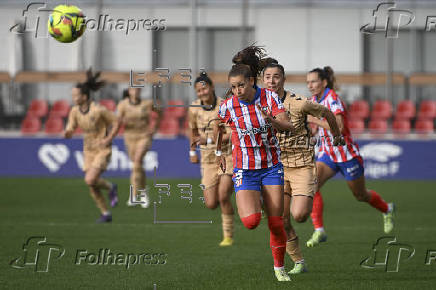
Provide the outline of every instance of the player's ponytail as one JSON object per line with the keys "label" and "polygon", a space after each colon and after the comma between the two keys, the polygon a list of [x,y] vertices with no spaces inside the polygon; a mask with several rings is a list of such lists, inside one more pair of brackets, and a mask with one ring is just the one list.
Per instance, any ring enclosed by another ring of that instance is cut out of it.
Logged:
{"label": "player's ponytail", "polygon": [[322,69],[320,68],[316,68],[310,71],[309,73],[317,73],[319,78],[322,80],[326,80],[327,82],[327,88],[329,88],[335,90],[335,91],[339,89],[336,82],[336,77],[335,77],[333,69],[329,66],[327,66]]}
{"label": "player's ponytail", "polygon": [[258,46],[252,45],[240,51],[233,57],[232,61],[234,64],[231,69],[228,76],[230,79],[230,77],[242,75],[244,78],[248,78],[253,77],[255,86],[257,83],[257,78],[260,74],[264,68],[266,63],[265,64],[263,60],[265,56],[265,50]]}
{"label": "player's ponytail", "polygon": [[323,68],[323,69],[325,73],[327,81],[327,87],[336,91],[338,89],[336,81],[336,77],[335,77],[333,69],[329,66],[327,66]]}
{"label": "player's ponytail", "polygon": [[75,87],[80,89],[81,94],[82,94],[86,95],[89,100],[90,94],[92,91],[96,91],[106,84],[105,83],[104,81],[100,81],[98,80],[100,76],[101,72],[97,72],[93,75],[92,70],[93,69],[89,68],[86,73],[87,78],[85,82],[79,83],[77,83]]}

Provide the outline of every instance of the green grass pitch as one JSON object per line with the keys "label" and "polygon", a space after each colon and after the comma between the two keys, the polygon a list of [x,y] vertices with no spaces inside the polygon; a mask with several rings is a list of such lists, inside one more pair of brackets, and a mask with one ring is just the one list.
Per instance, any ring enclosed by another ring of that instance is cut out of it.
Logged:
{"label": "green grass pitch", "polygon": [[[170,183],[170,196],[162,196],[162,204],[157,203],[155,219],[153,205],[149,209],[127,208],[125,203],[128,196],[128,179],[109,179],[118,183],[121,199],[117,208],[113,209],[113,224],[95,225],[98,213],[82,179],[14,178],[1,178],[0,183],[0,224],[1,240],[0,289],[243,289],[434,289],[436,284],[436,259],[431,260],[431,265],[426,265],[427,250],[434,250],[436,255],[436,228],[434,224],[436,199],[436,182],[392,181],[369,181],[368,187],[378,191],[386,201],[395,201],[397,208],[396,228],[393,234],[398,242],[412,246],[415,250],[414,256],[408,260],[400,259],[399,272],[386,272],[383,266],[370,269],[360,267],[361,261],[372,254],[372,244],[383,235],[382,215],[366,204],[355,201],[342,180],[329,181],[323,190],[325,206],[325,224],[329,241],[314,249],[305,248],[305,242],[313,232],[310,220],[302,224],[295,224],[309,272],[292,278],[292,283],[277,283],[272,269],[273,263],[269,246],[269,234],[265,218],[256,230],[250,231],[244,228],[236,214],[235,243],[232,247],[222,248],[217,246],[221,239],[221,221],[219,209],[213,211],[206,209],[200,199],[199,180],[158,180],[160,184]],[[23,244],[30,236],[45,236],[48,243],[60,245],[66,250],[62,258],[51,257],[48,272],[36,272],[32,264],[19,269],[11,266],[10,261],[23,256]],[[100,249],[109,249],[113,253],[130,254],[165,253],[164,265],[137,264],[126,268],[121,259],[120,265],[90,265],[82,260],[78,266],[75,262],[77,250],[85,250],[89,253],[98,253]],[[181,198],[179,184],[193,183],[193,203]],[[212,223],[153,223],[159,221],[212,221]],[[157,189],[149,179],[153,200],[157,201]],[[293,265],[287,255],[285,266],[288,271]]]}

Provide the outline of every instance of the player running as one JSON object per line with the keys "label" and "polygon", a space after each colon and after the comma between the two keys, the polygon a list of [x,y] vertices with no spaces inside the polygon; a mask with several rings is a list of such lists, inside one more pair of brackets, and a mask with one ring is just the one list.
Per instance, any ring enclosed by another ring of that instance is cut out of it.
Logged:
{"label": "player running", "polygon": [[333,70],[329,67],[324,67],[323,69],[319,68],[314,69],[307,74],[307,86],[313,96],[314,101],[326,107],[335,114],[336,119],[345,141],[345,146],[332,147],[332,139],[331,128],[327,122],[323,119],[309,118],[309,121],[319,126],[319,130],[320,146],[316,164],[318,176],[318,190],[314,196],[313,207],[311,216],[315,230],[312,236],[306,243],[307,247],[312,247],[326,241],[327,236],[323,226],[322,213],[323,215],[323,202],[320,190],[324,183],[331,178],[339,171],[344,176],[349,187],[357,200],[369,203],[370,205],[383,213],[384,221],[384,233],[390,233],[393,229],[394,225],[393,221],[394,217],[394,204],[385,202],[374,190],[366,189],[365,182],[363,160],[360,155],[358,146],[353,140],[350,133],[347,122],[347,116],[344,103],[337,95],[335,91],[335,79]]}
{"label": "player running", "polygon": [[[104,85],[104,81],[98,81],[101,72],[97,72],[94,76],[90,68],[87,72],[87,80],[82,83],[78,83],[72,90],[72,96],[74,104],[69,114],[68,121],[64,134],[64,138],[71,138],[75,129],[78,127],[82,129],[84,133],[83,151],[84,155],[83,171],[85,172],[85,182],[89,186],[91,195],[101,212],[101,216],[97,221],[98,223],[111,222],[113,218],[106,205],[105,200],[101,192],[104,189],[109,191],[109,197],[112,208],[118,203],[117,190],[117,186],[99,176],[105,171],[110,160],[112,140],[116,136],[119,126],[115,115],[104,107],[93,102],[90,98],[91,92],[97,90]],[[109,128],[112,128],[109,133]]]}
{"label": "player running", "polygon": [[129,88],[125,98],[117,105],[117,112],[120,124],[124,124],[124,142],[130,159],[133,165],[130,178],[131,188],[131,193],[127,202],[127,206],[134,206],[140,203],[143,208],[149,208],[149,198],[145,189],[146,181],[145,171],[143,165],[143,160],[152,143],[152,137],[158,129],[161,113],[153,127],[149,127],[151,113],[154,109],[152,100],[140,99],[140,88]]}
{"label": "player running", "polygon": [[[198,163],[198,158],[195,150],[198,143],[200,145],[201,153],[201,169],[203,193],[205,199],[205,203],[208,208],[213,209],[220,205],[222,213],[222,219],[223,239],[219,245],[222,246],[230,246],[233,244],[234,216],[234,211],[230,199],[233,186],[231,165],[225,172],[221,172],[220,168],[215,161],[215,143],[213,135],[214,124],[219,121],[218,116],[219,105],[223,100],[216,97],[213,83],[206,73],[202,72],[196,79],[194,85],[198,99],[194,101],[189,109],[189,121],[191,145],[189,153],[191,163]],[[230,145],[228,144],[229,136],[228,132],[224,138],[225,142],[223,152],[227,162],[231,164],[231,160]]]}
{"label": "player running", "polygon": [[[254,46],[250,46],[239,52],[232,60],[234,64],[228,75],[232,96],[224,101],[220,106],[219,115],[222,122],[229,124],[232,130],[232,158],[234,170],[233,179],[236,195],[236,201],[240,218],[246,228],[253,229],[257,227],[261,219],[261,206],[260,195],[262,194],[270,232],[270,244],[274,261],[274,269],[276,277],[279,281],[291,281],[284,269],[284,256],[286,248],[286,235],[283,225],[283,167],[280,161],[280,150],[279,143],[275,135],[276,130],[290,131],[294,129],[277,95],[273,92],[256,86],[257,77],[263,68],[264,49]],[[221,154],[221,133],[217,141],[217,159],[224,172],[226,169],[226,160]]]}
{"label": "player running", "polygon": [[282,132],[277,134],[280,143],[281,155],[281,161],[284,167],[284,227],[287,235],[286,250],[288,254],[294,262],[294,267],[288,274],[298,274],[306,271],[303,256],[300,249],[298,237],[290,221],[290,216],[291,212],[295,221],[300,223],[306,221],[309,216],[312,209],[312,200],[316,191],[317,183],[317,179],[314,150],[314,142],[312,142],[311,133],[307,123],[307,116],[311,115],[316,117],[325,118],[332,129],[336,144],[342,142],[340,132],[334,114],[325,107],[313,102],[302,96],[298,96],[284,89],[285,77],[284,67],[277,62],[277,60],[270,58],[267,63],[263,72],[263,83],[266,88],[276,93],[280,98],[295,130],[291,137],[289,132]]}

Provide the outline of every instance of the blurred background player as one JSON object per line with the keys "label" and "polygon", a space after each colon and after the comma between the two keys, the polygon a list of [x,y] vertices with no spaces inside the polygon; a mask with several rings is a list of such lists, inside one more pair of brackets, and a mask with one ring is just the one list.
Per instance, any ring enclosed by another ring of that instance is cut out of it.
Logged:
{"label": "blurred background player", "polygon": [[305,243],[309,247],[315,246],[322,242],[326,241],[327,237],[323,224],[323,202],[320,190],[324,183],[331,178],[339,171],[344,176],[350,189],[357,200],[369,203],[371,206],[383,213],[384,221],[384,233],[390,233],[393,229],[394,207],[393,203],[387,203],[381,198],[377,192],[366,188],[365,183],[363,160],[360,155],[358,146],[353,140],[347,122],[347,115],[345,109],[345,105],[335,92],[336,86],[336,82],[333,70],[329,66],[322,68],[316,68],[312,70],[307,74],[307,86],[312,95],[314,101],[328,108],[335,116],[341,132],[344,137],[345,145],[336,147],[332,146],[333,137],[331,133],[332,129],[324,119],[310,118],[309,116],[309,121],[320,127],[319,134],[320,146],[316,164],[318,177],[318,190],[314,196],[313,207],[311,216],[315,230],[311,238]]}
{"label": "blurred background player", "polygon": [[108,190],[110,202],[113,208],[118,203],[117,190],[117,186],[99,176],[106,170],[111,156],[111,147],[113,138],[116,136],[119,126],[115,115],[104,107],[93,102],[90,97],[91,92],[97,90],[103,86],[104,82],[98,80],[101,72],[97,72],[94,76],[90,68],[87,72],[87,80],[82,83],[78,83],[72,90],[72,97],[74,104],[69,114],[68,121],[64,134],[64,138],[71,138],[75,129],[78,127],[84,131],[83,154],[84,158],[83,167],[85,174],[85,182],[89,186],[91,195],[100,211],[102,216],[96,222],[103,223],[112,221],[112,217],[106,205],[105,200],[101,192],[102,189]]}
{"label": "blurred background player", "polygon": [[207,208],[214,209],[220,204],[222,216],[223,239],[219,246],[229,246],[233,244],[234,216],[234,211],[230,199],[231,193],[233,188],[231,164],[231,154],[229,140],[229,132],[226,132],[223,141],[222,153],[230,167],[223,173],[215,161],[215,139],[213,135],[213,129],[215,125],[219,120],[217,116],[222,99],[216,97],[213,83],[206,73],[202,72],[196,79],[194,85],[198,99],[194,101],[189,109],[189,121],[191,145],[190,152],[190,161],[193,163],[198,163],[198,158],[195,150],[198,143],[200,145],[201,153],[201,169],[203,192]]}
{"label": "blurred background player", "polygon": [[[279,143],[275,135],[277,130],[287,131],[293,129],[289,119],[277,95],[273,92],[256,86],[258,76],[262,70],[264,62],[262,60],[264,53],[263,49],[255,46],[250,46],[239,52],[232,60],[234,64],[229,73],[228,78],[233,96],[225,100],[220,106],[219,113],[222,122],[230,124],[232,131],[232,156],[234,171],[233,180],[236,193],[236,199],[239,215],[244,226],[249,229],[255,229],[261,221],[261,205],[260,196],[262,192],[265,210],[268,216],[268,224],[270,231],[270,244],[274,261],[274,270],[276,277],[279,281],[291,281],[284,269],[284,256],[286,249],[286,235],[283,225],[283,167],[280,161],[280,150]],[[225,158],[220,154],[221,146],[220,133],[217,144],[218,158],[224,172],[226,169]]]}
{"label": "blurred background player", "polygon": [[[120,124],[124,124],[124,141],[129,157],[133,164],[130,179],[131,189],[131,193],[127,202],[127,206],[134,206],[140,203],[143,208],[149,208],[149,199],[146,187],[146,179],[145,170],[143,166],[143,159],[149,149],[151,148],[153,135],[156,133],[161,117],[160,111],[155,110],[160,114],[156,122],[150,127],[151,112],[154,110],[153,101],[140,98],[141,88],[130,88],[123,93],[123,100],[118,103],[117,112]],[[140,199],[136,204],[137,198],[140,195]]]}
{"label": "blurred background player", "polygon": [[305,222],[311,213],[313,195],[316,193],[317,179],[314,150],[310,129],[308,127],[307,118],[308,114],[317,117],[325,117],[331,127],[336,140],[339,144],[341,135],[333,113],[323,106],[313,102],[302,96],[298,96],[284,89],[285,77],[284,67],[278,63],[276,59],[269,58],[263,72],[263,83],[266,88],[276,93],[280,98],[295,130],[291,136],[289,132],[279,132],[277,135],[279,139],[281,152],[281,159],[284,169],[284,212],[283,217],[284,227],[287,235],[286,250],[289,255],[295,264],[289,274],[298,274],[306,271],[303,256],[300,249],[298,237],[290,221],[290,213],[296,222]]}

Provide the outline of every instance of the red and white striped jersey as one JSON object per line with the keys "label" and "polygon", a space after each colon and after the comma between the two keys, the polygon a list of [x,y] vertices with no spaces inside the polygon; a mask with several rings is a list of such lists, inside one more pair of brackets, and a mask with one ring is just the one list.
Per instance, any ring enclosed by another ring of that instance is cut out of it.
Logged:
{"label": "red and white striped jersey", "polygon": [[243,101],[234,96],[223,101],[219,110],[219,116],[222,121],[228,123],[232,130],[232,158],[234,168],[241,169],[257,169],[268,168],[273,166],[280,162],[280,149],[278,140],[274,128],[268,123],[266,123],[257,106],[258,104],[262,108],[269,108],[273,116],[277,115],[285,111],[283,105],[275,93],[266,89],[256,87],[256,93],[254,99],[249,103]]}
{"label": "red and white striped jersey", "polygon": [[[342,115],[344,122],[344,127],[341,133],[342,133],[346,144],[342,146],[333,146],[333,135],[329,130],[319,127],[319,137],[320,141],[319,150],[319,154],[328,154],[334,162],[345,162],[360,156],[358,145],[353,140],[348,126],[348,122],[345,105],[333,89],[326,88],[323,93],[323,97],[318,102],[316,96],[312,96],[312,100],[326,107],[336,115]],[[325,121],[325,118],[321,119]]]}

